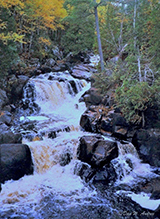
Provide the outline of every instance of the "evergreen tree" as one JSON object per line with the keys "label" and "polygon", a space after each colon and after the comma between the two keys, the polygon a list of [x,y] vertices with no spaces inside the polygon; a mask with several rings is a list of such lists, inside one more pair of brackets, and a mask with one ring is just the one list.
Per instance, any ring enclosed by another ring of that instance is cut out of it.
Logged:
{"label": "evergreen tree", "polygon": [[81,0],[67,0],[65,3],[65,7],[68,13],[68,16],[64,19],[65,25],[65,32],[63,37],[62,38],[62,45],[64,48],[65,53],[71,52],[75,54],[76,54],[80,52],[85,52],[92,49],[94,41],[94,18],[92,12],[90,8],[90,0],[85,0],[87,1]]}
{"label": "evergreen tree", "polygon": [[10,16],[10,13],[8,9],[2,8],[1,7],[0,13],[0,17],[1,25],[3,21],[3,26],[1,26],[0,31],[0,78],[3,78],[6,74],[7,76],[7,72],[11,67],[14,63],[18,57],[17,46],[15,40],[16,42],[16,38],[13,36],[16,36],[16,23],[13,16]]}

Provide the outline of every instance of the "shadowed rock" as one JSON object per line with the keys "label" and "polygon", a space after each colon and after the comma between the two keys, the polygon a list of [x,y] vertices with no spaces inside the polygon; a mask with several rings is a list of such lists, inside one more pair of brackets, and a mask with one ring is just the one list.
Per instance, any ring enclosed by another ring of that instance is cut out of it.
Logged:
{"label": "shadowed rock", "polygon": [[0,172],[1,170],[0,177],[0,182],[3,183],[8,180],[14,179],[12,180],[17,180],[25,175],[28,175],[33,174],[33,166],[30,149],[29,148],[27,145],[23,144],[1,144],[0,147],[0,151],[1,167]]}
{"label": "shadowed rock", "polygon": [[101,137],[97,136],[84,136],[82,137],[81,137],[79,146],[77,150],[77,156],[80,160],[89,164],[93,167],[101,167],[105,165],[110,163],[110,161],[118,156],[118,149],[117,144],[115,141],[105,140]]}

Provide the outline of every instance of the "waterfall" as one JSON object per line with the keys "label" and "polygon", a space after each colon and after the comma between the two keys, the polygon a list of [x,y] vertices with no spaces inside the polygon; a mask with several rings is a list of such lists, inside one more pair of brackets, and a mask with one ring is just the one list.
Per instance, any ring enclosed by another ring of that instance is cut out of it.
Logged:
{"label": "waterfall", "polygon": [[[102,200],[102,197],[98,197],[97,192],[89,187],[82,181],[80,177],[74,174],[75,168],[79,163],[76,157],[77,149],[79,142],[79,138],[87,133],[82,132],[79,126],[80,117],[86,109],[85,103],[79,103],[79,99],[84,92],[90,88],[90,84],[83,80],[75,79],[67,72],[50,73],[41,75],[30,79],[24,90],[23,105],[23,110],[21,111],[19,121],[21,126],[19,130],[26,134],[23,139],[23,143],[26,143],[30,148],[32,155],[34,166],[34,175],[30,176],[25,176],[17,181],[10,180],[3,184],[0,199],[0,216],[5,216],[1,218],[30,218],[47,219],[47,216],[43,217],[44,214],[49,215],[50,207],[45,210],[49,203],[56,212],[54,216],[49,218],[61,218],[55,215],[58,211],[64,213],[68,207],[93,205],[95,209],[100,206],[105,208],[108,213],[108,218],[117,211],[113,210],[109,202],[106,198]],[[134,147],[131,143],[122,142],[118,142],[119,154],[118,158],[111,161],[118,175],[118,179],[116,183],[136,183],[137,179],[144,177],[150,177],[152,173],[150,166],[146,164],[142,164]],[[34,126],[33,130],[25,130],[24,126],[28,123]],[[27,135],[31,133],[34,137],[31,142]]]}
{"label": "waterfall", "polygon": [[149,178],[156,177],[156,174],[153,173],[150,165],[142,162],[139,157],[137,152],[133,144],[129,142],[125,142],[121,143],[122,142],[117,142],[119,151],[119,157],[111,161],[114,166],[116,172],[118,177],[118,179],[116,183],[119,184],[133,185],[146,178]]}
{"label": "waterfall", "polygon": [[[0,212],[7,212],[11,209],[14,213],[11,216],[20,215],[24,215],[26,219],[31,215],[32,218],[40,218],[42,217],[35,212],[40,210],[40,203],[44,198],[53,193],[53,201],[64,202],[64,206],[84,202],[89,197],[95,195],[95,192],[86,187],[78,176],[74,175],[74,168],[77,162],[76,153],[79,141],[79,137],[85,134],[80,130],[79,123],[80,117],[86,108],[84,103],[79,103],[79,99],[84,92],[90,88],[90,84],[83,80],[74,79],[67,72],[63,73],[60,72],[56,74],[52,73],[44,74],[31,79],[25,87],[23,102],[33,109],[28,111],[28,109],[24,112],[25,116],[21,114],[20,121],[22,124],[28,122],[33,122],[36,135],[42,138],[36,137],[31,141],[27,138],[23,138],[23,143],[26,143],[30,148],[32,155],[34,166],[34,175],[30,176],[25,176],[17,181],[10,180],[3,184],[0,199]],[[57,129],[56,138],[49,138],[47,134]],[[32,108],[37,107],[40,109],[37,111]],[[69,127],[69,132],[65,127]],[[75,83],[70,83],[71,80]]]}

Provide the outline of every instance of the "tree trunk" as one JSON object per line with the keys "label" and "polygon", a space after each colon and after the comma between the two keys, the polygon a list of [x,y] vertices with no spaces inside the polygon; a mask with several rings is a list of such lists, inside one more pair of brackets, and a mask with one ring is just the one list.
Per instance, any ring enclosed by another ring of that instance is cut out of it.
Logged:
{"label": "tree trunk", "polygon": [[146,127],[145,126],[145,121],[144,112],[142,112],[142,128]]}
{"label": "tree trunk", "polygon": [[30,37],[29,50],[29,55],[32,47],[33,37],[33,25],[31,23],[31,33]]}
{"label": "tree trunk", "polygon": [[[95,5],[94,10],[95,19],[96,25],[97,38],[98,44],[99,53],[100,57],[101,71],[104,71],[104,62],[102,49],[101,40],[99,26],[98,14],[97,9],[97,5]],[[93,1],[96,3],[96,0]]]}
{"label": "tree trunk", "polygon": [[136,37],[137,39],[136,34],[136,21],[137,7],[137,0],[135,0],[134,11],[133,23],[134,35],[134,47],[136,50]]}
{"label": "tree trunk", "polygon": [[141,66],[140,56],[139,54],[137,58],[138,64],[138,68],[139,78],[139,82],[142,82],[144,80],[142,79]]}

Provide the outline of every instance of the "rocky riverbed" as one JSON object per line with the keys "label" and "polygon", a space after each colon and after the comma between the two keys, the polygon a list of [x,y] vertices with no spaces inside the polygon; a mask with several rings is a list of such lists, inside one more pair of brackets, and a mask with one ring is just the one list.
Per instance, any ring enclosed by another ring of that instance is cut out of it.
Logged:
{"label": "rocky riverbed", "polygon": [[[149,118],[146,129],[134,126],[127,123],[119,109],[113,108],[110,97],[103,97],[97,93],[96,89],[90,87],[91,77],[95,70],[93,63],[89,63],[88,58],[84,57],[82,62],[72,66],[73,57],[63,63],[56,63],[48,59],[43,65],[35,64],[38,60],[33,60],[36,68],[25,75],[10,75],[7,80],[7,89],[0,89],[0,128],[1,176],[0,180],[2,184],[0,217],[5,218],[80,218],[155,218],[159,218],[160,190],[160,142],[160,132],[154,119],[152,125]],[[145,205],[148,201],[149,206]],[[15,209],[19,206],[19,210]]]}

